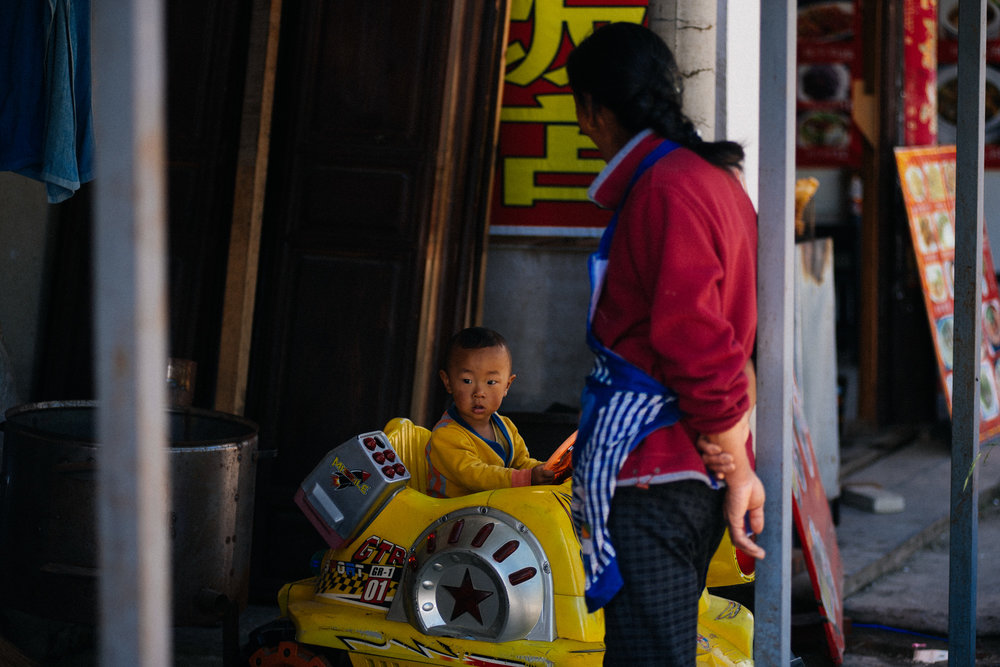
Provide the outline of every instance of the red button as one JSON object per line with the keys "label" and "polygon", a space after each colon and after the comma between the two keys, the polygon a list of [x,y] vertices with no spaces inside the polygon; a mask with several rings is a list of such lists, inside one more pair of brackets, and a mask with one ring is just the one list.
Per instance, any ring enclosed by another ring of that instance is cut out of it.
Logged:
{"label": "red button", "polygon": [[397,473],[402,476],[406,473],[406,470],[402,463],[396,463],[394,467],[396,472]]}
{"label": "red button", "polygon": [[376,448],[377,442],[373,437],[369,436],[364,438],[363,443],[368,450],[373,450]]}
{"label": "red button", "polygon": [[391,479],[396,475],[396,471],[394,467],[390,465],[388,465],[381,468],[385,476]]}
{"label": "red button", "polygon": [[381,464],[385,463],[386,455],[382,452],[375,452],[372,457],[376,463]]}
{"label": "red button", "polygon": [[390,449],[387,449],[384,453],[385,458],[390,461],[395,461],[396,457],[396,455],[394,451]]}

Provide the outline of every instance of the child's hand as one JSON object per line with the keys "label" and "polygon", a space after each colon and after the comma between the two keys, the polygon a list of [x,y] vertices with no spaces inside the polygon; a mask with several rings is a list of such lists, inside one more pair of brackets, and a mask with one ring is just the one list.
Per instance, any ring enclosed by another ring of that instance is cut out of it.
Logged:
{"label": "child's hand", "polygon": [[544,464],[540,464],[531,469],[531,485],[538,485],[551,484],[555,483],[555,473],[551,470],[546,469]]}
{"label": "child's hand", "polygon": [[724,452],[719,445],[711,442],[703,436],[699,436],[696,445],[700,453],[704,464],[717,479],[721,480],[725,479],[727,473],[735,472],[735,463],[732,455]]}

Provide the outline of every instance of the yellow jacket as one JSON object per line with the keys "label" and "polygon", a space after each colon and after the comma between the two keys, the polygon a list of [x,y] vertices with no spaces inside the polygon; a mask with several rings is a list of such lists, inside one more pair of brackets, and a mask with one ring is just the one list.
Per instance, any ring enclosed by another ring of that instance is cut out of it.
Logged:
{"label": "yellow jacket", "polygon": [[427,493],[436,497],[456,497],[480,491],[531,485],[531,468],[543,463],[530,457],[524,441],[511,420],[496,413],[490,418],[501,435],[501,442],[487,441],[467,427],[452,407],[445,413],[434,427],[425,449],[428,464]]}

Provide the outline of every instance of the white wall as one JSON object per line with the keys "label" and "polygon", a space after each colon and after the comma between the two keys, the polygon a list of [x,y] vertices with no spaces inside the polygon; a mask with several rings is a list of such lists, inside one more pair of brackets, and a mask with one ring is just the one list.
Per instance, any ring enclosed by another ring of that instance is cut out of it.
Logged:
{"label": "white wall", "polygon": [[514,371],[517,377],[504,403],[504,411],[544,412],[553,402],[578,407],[584,379],[592,366],[592,356],[586,344],[585,327],[589,295],[587,259],[592,249],[575,247],[563,248],[517,245],[495,238],[490,246],[486,274],[483,325],[497,330],[508,339],[514,359]]}
{"label": "white wall", "polygon": [[760,0],[719,0],[719,20],[724,26],[724,39],[720,45],[720,68],[724,73],[718,85],[724,96],[724,106],[719,112],[719,136],[743,144],[746,154],[744,174],[750,196],[755,206],[758,202],[759,147],[758,142],[759,125],[760,55],[759,25]]}
{"label": "white wall", "polygon": [[819,186],[810,204],[817,224],[821,225],[825,223],[838,222],[846,220],[846,180],[847,176],[845,170],[840,168],[801,168],[796,170],[796,178],[815,177],[819,182]]}

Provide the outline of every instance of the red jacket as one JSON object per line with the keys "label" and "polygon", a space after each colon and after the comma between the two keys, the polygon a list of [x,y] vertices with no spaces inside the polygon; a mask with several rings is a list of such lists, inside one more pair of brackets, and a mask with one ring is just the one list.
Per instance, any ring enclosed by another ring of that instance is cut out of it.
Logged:
{"label": "red jacket", "polygon": [[[648,169],[634,185],[621,212],[610,251],[606,279],[591,326],[596,336],[605,345],[677,393],[682,419],[677,425],[653,432],[629,456],[619,476],[619,484],[647,484],[686,478],[708,478],[694,443],[699,433],[717,433],[734,425],[750,406],[744,368],[753,351],[757,319],[756,296],[757,231],[754,207],[735,174],[710,164],[686,148],[677,148]],[[615,156],[591,187],[591,199],[608,209],[617,207],[638,164],[661,140],[652,133],[640,135]]]}

